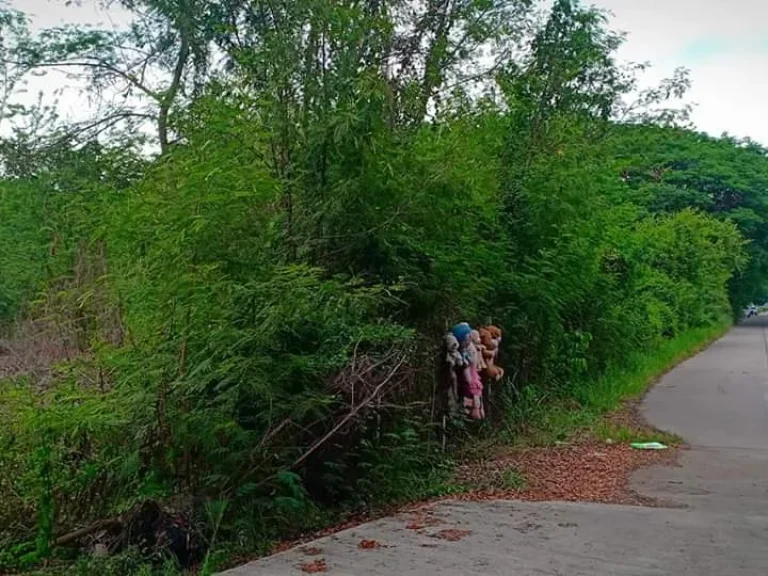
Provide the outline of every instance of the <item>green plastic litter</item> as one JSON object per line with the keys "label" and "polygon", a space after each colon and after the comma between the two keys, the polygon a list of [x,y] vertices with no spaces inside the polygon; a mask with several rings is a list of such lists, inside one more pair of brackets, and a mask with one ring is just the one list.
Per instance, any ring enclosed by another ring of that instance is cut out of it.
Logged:
{"label": "green plastic litter", "polygon": [[667,446],[661,443],[657,442],[640,442],[636,443],[632,443],[631,446],[636,449],[651,450],[660,450],[667,449]]}

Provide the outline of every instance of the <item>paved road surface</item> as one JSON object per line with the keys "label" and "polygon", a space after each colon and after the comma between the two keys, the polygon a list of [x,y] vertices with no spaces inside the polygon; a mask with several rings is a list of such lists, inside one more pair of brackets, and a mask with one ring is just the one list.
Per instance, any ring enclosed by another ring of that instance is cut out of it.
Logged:
{"label": "paved road surface", "polygon": [[[684,363],[663,378],[647,398],[643,409],[650,423],[681,435],[693,448],[683,453],[680,467],[652,467],[637,472],[632,480],[634,489],[678,506],[667,508],[648,508],[594,504],[500,502],[439,504],[436,513],[454,528],[473,531],[456,543],[405,530],[406,518],[394,517],[377,521],[324,538],[311,545],[320,548],[330,576],[424,575],[589,576],[649,575],[696,576],[768,576],[768,318],[760,317],[736,328],[704,353]],[[293,550],[228,571],[225,576],[273,576],[304,575],[297,566],[314,558]],[[361,539],[373,539],[388,546],[370,551],[356,549]]]}

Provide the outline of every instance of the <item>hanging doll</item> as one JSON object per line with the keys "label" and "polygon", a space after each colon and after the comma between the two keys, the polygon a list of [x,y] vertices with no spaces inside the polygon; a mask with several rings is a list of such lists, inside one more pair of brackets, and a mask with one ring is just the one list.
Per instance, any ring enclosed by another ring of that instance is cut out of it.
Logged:
{"label": "hanging doll", "polygon": [[479,373],[481,374],[486,370],[485,351],[480,332],[477,330],[472,330],[470,337],[471,340],[474,345],[477,355],[476,365]]}
{"label": "hanging doll", "polygon": [[471,396],[469,390],[471,382],[471,376],[468,347],[470,343],[471,333],[472,329],[468,323],[463,322],[454,326],[450,332],[459,344],[459,353],[461,357],[460,369],[458,371],[458,388],[459,396],[462,400],[462,406],[466,415],[470,415],[472,408]]}
{"label": "hanging doll", "polygon": [[454,336],[457,340],[462,348],[463,349],[466,339],[470,337],[472,329],[468,323],[464,322],[455,325],[450,331]]}
{"label": "hanging doll", "polygon": [[456,337],[453,333],[449,332],[442,337],[445,349],[445,356],[444,360],[448,373],[449,380],[448,397],[448,401],[449,411],[453,413],[458,412],[459,400],[459,384],[457,371],[463,369],[465,361],[460,351],[460,344]]}
{"label": "hanging doll", "polygon": [[483,404],[483,386],[480,377],[480,367],[482,364],[482,356],[478,347],[481,345],[479,333],[475,330],[471,330],[470,335],[464,341],[464,350],[467,360],[467,366],[463,369],[465,388],[464,394],[465,398],[465,406],[468,410],[470,418],[477,420],[484,419],[485,416]]}

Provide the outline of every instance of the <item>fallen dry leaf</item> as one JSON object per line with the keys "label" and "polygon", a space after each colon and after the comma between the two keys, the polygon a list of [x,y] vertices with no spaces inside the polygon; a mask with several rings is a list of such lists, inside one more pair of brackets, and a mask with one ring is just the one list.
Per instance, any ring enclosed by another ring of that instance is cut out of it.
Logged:
{"label": "fallen dry leaf", "polygon": [[300,549],[300,553],[301,552],[306,555],[311,556],[316,556],[321,554],[322,553],[322,549],[315,547],[305,547]]}
{"label": "fallen dry leaf", "polygon": [[[629,486],[630,475],[637,469],[652,465],[673,465],[679,450],[657,451],[638,451],[625,444],[607,444],[585,434],[573,439],[572,443],[550,447],[504,450],[495,457],[461,466],[457,478],[460,483],[474,487],[474,491],[456,496],[455,499],[465,501],[480,501],[496,499],[509,499],[533,501],[580,501],[647,506],[670,505],[636,493]],[[611,422],[637,430],[650,430],[633,404],[628,404],[608,417]],[[503,480],[511,469],[525,478],[525,486],[505,488]]]}
{"label": "fallen dry leaf", "polygon": [[449,529],[445,529],[436,533],[434,537],[448,541],[453,542],[459,541],[473,532],[471,530]]}
{"label": "fallen dry leaf", "polygon": [[356,527],[370,520],[380,517],[387,516],[395,512],[397,508],[381,509],[374,515],[361,514],[352,516],[346,520],[337,524],[327,527],[323,529],[307,533],[299,538],[281,541],[271,549],[269,554],[276,554],[290,549],[298,545],[308,543],[322,537],[331,535],[346,529]]}
{"label": "fallen dry leaf", "polygon": [[[457,496],[458,500],[518,499],[532,501],[581,501],[652,506],[660,504],[651,499],[638,494],[629,489],[629,476],[639,468],[654,464],[674,463],[675,449],[665,452],[637,451],[626,445],[617,444],[601,446],[602,454],[595,454],[595,444],[577,444],[577,445],[512,452],[504,457],[505,463],[487,461],[483,466],[496,465],[513,466],[524,474],[527,483],[525,487],[518,489],[491,489]],[[473,470],[472,475],[479,473]]]}
{"label": "fallen dry leaf", "polygon": [[324,559],[318,559],[311,562],[304,563],[299,566],[302,572],[309,573],[322,573],[327,572],[327,565]]}
{"label": "fallen dry leaf", "polygon": [[358,548],[367,550],[379,548],[380,544],[375,540],[370,540],[362,539],[358,545]]}
{"label": "fallen dry leaf", "polygon": [[442,522],[440,519],[430,515],[426,514],[416,514],[413,519],[406,525],[406,529],[411,530],[421,530],[427,527],[430,527],[438,525]]}
{"label": "fallen dry leaf", "polygon": [[406,529],[411,530],[418,531],[416,530],[421,530],[427,527],[427,524],[426,524],[422,522],[415,521],[411,521],[406,525]]}

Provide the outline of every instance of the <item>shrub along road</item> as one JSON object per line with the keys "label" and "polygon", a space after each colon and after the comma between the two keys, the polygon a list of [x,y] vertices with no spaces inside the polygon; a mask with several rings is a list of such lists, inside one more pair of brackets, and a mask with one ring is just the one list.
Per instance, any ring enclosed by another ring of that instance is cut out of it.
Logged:
{"label": "shrub along road", "polygon": [[597,576],[602,575],[763,575],[768,573],[768,485],[768,318],[761,317],[742,324],[705,351],[667,374],[646,398],[642,411],[653,426],[681,435],[691,447],[682,452],[678,467],[656,466],[638,471],[632,478],[632,488],[657,501],[658,507],[624,506],[586,503],[468,502],[443,502],[419,514],[405,514],[366,524],[224,573],[228,576],[271,576],[320,572],[338,575],[476,574]]}

